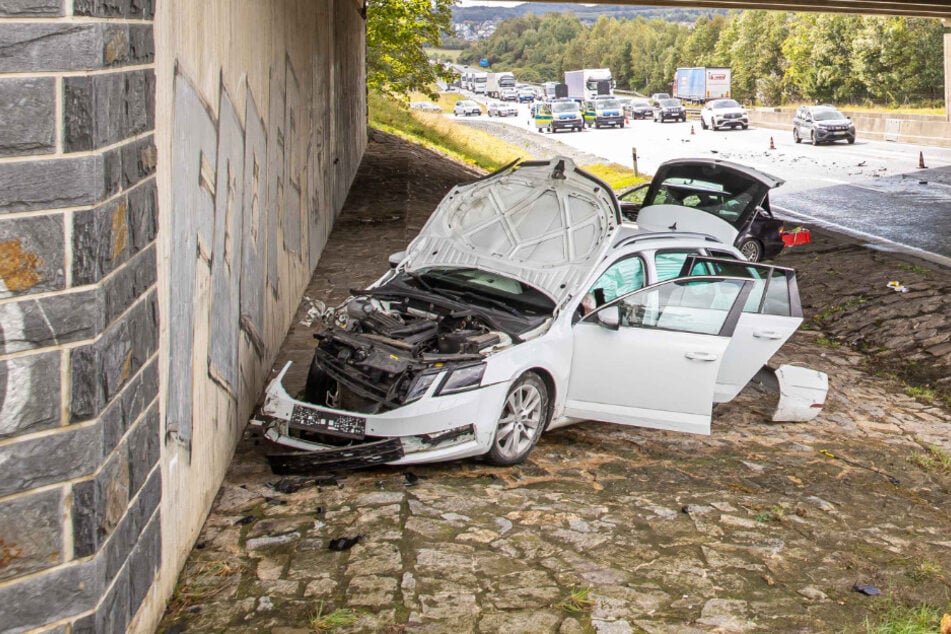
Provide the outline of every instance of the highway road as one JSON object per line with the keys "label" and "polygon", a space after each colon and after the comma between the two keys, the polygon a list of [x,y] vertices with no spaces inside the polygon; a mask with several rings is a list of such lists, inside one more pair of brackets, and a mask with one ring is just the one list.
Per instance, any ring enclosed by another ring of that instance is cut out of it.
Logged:
{"label": "highway road", "polygon": [[[777,211],[786,217],[807,221],[867,239],[878,248],[901,248],[942,264],[951,265],[951,148],[869,141],[859,137],[853,146],[843,142],[813,147],[807,143],[795,144],[789,131],[752,127],[747,130],[703,131],[698,121],[660,123],[639,119],[622,128],[587,129],[582,132],[559,132],[554,135],[560,142],[620,164],[633,167],[632,153],[636,149],[639,171],[650,174],[662,161],[684,157],[715,157],[746,164],[783,179],[787,182],[770,196]],[[520,116],[490,119],[531,131],[527,105],[520,105]],[[919,152],[923,153],[927,169],[919,169]]]}

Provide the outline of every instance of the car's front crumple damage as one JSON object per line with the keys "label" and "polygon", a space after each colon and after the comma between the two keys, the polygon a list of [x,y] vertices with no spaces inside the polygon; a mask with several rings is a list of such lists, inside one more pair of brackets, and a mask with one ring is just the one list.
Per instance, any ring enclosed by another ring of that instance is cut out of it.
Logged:
{"label": "car's front crumple damage", "polygon": [[[317,469],[349,469],[385,464],[406,464],[457,459],[477,455],[494,430],[498,405],[505,393],[505,384],[477,386],[473,389],[436,398],[420,399],[409,404],[376,414],[360,415],[356,412],[327,407],[293,398],[284,388],[283,379],[289,367],[289,362],[268,387],[264,404],[252,423],[262,428],[267,439],[295,451],[268,455],[274,473],[308,472]],[[436,377],[442,381],[451,374],[451,370],[441,370]],[[436,385],[431,385],[427,394],[435,393]]]}

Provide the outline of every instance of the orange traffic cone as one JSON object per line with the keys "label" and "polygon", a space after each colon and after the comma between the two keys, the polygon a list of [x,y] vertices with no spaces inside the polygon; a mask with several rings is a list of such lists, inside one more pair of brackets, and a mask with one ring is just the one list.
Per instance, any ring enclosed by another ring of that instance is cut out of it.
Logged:
{"label": "orange traffic cone", "polygon": [[770,137],[770,141],[769,150],[775,150],[776,148],[775,146],[773,137]]}
{"label": "orange traffic cone", "polygon": [[919,159],[918,168],[921,169],[926,169],[926,167],[923,156],[923,152],[919,152]]}
{"label": "orange traffic cone", "polygon": [[691,135],[695,135],[695,130],[693,125],[691,125],[690,132]]}

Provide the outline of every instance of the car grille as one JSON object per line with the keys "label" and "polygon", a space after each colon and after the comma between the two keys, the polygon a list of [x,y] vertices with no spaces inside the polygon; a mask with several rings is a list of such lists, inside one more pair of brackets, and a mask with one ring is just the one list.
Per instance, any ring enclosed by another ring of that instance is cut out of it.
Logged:
{"label": "car grille", "polygon": [[743,116],[739,113],[728,113],[723,115],[724,120],[725,119],[738,119],[742,117]]}

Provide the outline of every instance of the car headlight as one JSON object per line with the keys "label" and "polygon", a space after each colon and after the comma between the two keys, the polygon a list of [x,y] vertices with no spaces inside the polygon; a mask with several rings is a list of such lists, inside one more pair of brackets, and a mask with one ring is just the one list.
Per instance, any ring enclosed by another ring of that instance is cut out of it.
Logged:
{"label": "car headlight", "polygon": [[474,389],[480,387],[482,378],[485,370],[485,362],[480,364],[461,367],[455,369],[450,372],[442,382],[436,391],[436,395],[442,395],[458,393]]}
{"label": "car headlight", "polygon": [[418,375],[404,398],[404,402],[407,403],[417,400],[423,396],[438,376],[440,372],[431,372]]}

